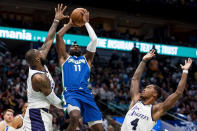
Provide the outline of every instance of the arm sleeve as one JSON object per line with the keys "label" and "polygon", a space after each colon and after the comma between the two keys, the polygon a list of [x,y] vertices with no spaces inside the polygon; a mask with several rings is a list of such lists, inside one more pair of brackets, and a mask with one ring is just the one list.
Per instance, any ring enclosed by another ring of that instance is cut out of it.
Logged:
{"label": "arm sleeve", "polygon": [[87,50],[91,52],[96,52],[97,41],[97,37],[93,29],[90,25],[89,23],[85,23],[85,26],[88,32],[89,36],[91,40],[88,46],[87,45]]}
{"label": "arm sleeve", "polygon": [[62,109],[61,101],[56,95],[53,91],[46,97],[50,102],[50,103],[57,107],[57,108]]}

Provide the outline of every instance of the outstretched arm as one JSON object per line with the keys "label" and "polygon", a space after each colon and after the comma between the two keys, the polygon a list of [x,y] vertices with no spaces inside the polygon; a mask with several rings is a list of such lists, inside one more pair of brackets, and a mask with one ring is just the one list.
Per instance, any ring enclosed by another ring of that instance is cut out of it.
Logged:
{"label": "outstretched arm", "polygon": [[58,108],[62,109],[60,108],[62,108],[61,101],[55,94],[52,90],[51,86],[50,81],[46,75],[44,74],[35,74],[32,78],[32,87],[33,89],[41,92],[45,95],[49,102]]}
{"label": "outstretched arm", "polygon": [[92,27],[90,26],[89,21],[89,12],[86,10],[85,9],[83,13],[82,11],[83,17],[83,19],[85,23],[85,26],[88,32],[89,36],[91,40],[88,46],[87,47],[85,56],[89,65],[91,65],[96,51],[97,41],[97,37]]}
{"label": "outstretched arm", "polygon": [[152,58],[154,55],[155,57],[155,50],[152,50],[144,56],[142,61],[141,61],[134,74],[131,80],[131,85],[130,92],[132,101],[130,105],[130,108],[137,102],[140,96],[139,95],[139,91],[140,81],[141,77],[146,65],[146,62]]}
{"label": "outstretched arm", "polygon": [[60,20],[65,19],[63,18],[68,18],[68,16],[64,16],[63,13],[66,9],[67,7],[66,5],[63,9],[63,4],[60,5],[59,3],[57,9],[55,7],[55,16],[52,26],[51,26],[47,35],[47,37],[44,43],[40,49],[41,55],[42,53],[42,58],[44,59],[46,58],[52,44],[54,40],[56,30],[58,26]]}
{"label": "outstretched arm", "polygon": [[192,63],[192,61],[189,57],[187,61],[185,61],[185,66],[181,65],[181,67],[183,71],[181,79],[178,85],[177,89],[174,93],[169,96],[168,97],[163,103],[159,103],[159,104],[153,106],[153,118],[155,121],[159,119],[163,114],[173,107],[174,107],[177,101],[182,95],[186,86],[186,83],[188,74],[188,70],[190,67]]}
{"label": "outstretched arm", "polygon": [[70,19],[69,23],[65,25],[59,30],[56,36],[56,49],[58,54],[59,66],[61,66],[65,61],[68,57],[69,55],[66,51],[66,47],[65,43],[63,39],[64,34],[72,27],[72,20]]}

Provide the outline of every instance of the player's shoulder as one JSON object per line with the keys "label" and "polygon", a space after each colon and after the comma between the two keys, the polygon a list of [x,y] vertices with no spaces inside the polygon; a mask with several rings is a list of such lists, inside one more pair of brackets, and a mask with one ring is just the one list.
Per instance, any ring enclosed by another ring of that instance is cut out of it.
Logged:
{"label": "player's shoulder", "polygon": [[46,80],[47,78],[47,76],[45,74],[41,73],[37,73],[33,76],[32,77],[32,81],[37,82],[38,82],[38,83]]}
{"label": "player's shoulder", "polygon": [[159,110],[162,106],[162,103],[159,103],[152,105],[153,109],[153,112],[155,112]]}
{"label": "player's shoulder", "polygon": [[135,100],[133,99],[130,104],[129,109],[130,109],[135,105],[140,102],[141,102],[139,98],[137,97]]}

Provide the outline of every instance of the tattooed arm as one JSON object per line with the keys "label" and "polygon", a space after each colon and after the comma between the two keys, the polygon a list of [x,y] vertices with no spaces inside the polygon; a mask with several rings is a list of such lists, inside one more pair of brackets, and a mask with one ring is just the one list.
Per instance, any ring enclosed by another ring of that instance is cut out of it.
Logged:
{"label": "tattooed arm", "polygon": [[68,18],[68,16],[64,16],[64,14],[63,14],[67,7],[66,5],[63,9],[63,4],[58,4],[57,10],[55,7],[55,17],[52,25],[50,29],[49,30],[47,37],[44,43],[40,49],[41,55],[42,53],[42,58],[44,59],[46,58],[52,44],[54,40],[56,30],[59,24],[59,21],[65,19],[63,18]]}
{"label": "tattooed arm", "polygon": [[50,81],[46,75],[44,74],[37,73],[39,74],[35,74],[32,78],[32,89],[33,87],[34,91],[39,92],[39,91],[43,93],[51,104],[52,104],[58,108],[62,108],[61,101],[55,94],[52,89],[51,86]]}

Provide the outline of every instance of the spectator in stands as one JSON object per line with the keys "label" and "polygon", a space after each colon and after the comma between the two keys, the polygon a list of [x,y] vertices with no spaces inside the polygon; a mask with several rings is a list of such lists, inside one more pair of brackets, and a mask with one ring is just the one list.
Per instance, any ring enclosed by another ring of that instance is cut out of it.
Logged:
{"label": "spectator in stands", "polygon": [[131,51],[131,60],[133,67],[136,67],[138,65],[139,61],[139,54],[140,54],[139,50],[136,46],[136,43],[134,43],[134,46],[132,50]]}
{"label": "spectator in stands", "polygon": [[10,109],[8,109],[4,111],[3,116],[4,120],[0,122],[0,131],[8,131],[8,130],[12,131],[15,129],[12,127],[12,123],[14,112],[14,110]]}

